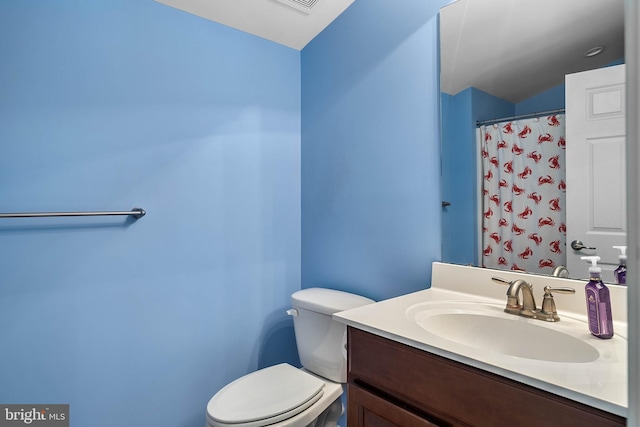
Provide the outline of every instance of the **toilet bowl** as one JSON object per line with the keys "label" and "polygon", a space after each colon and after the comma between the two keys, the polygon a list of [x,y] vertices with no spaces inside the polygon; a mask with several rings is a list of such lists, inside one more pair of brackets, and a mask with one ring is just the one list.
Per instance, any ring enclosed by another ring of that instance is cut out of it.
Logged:
{"label": "toilet bowl", "polygon": [[286,312],[293,316],[297,347],[303,368],[297,368],[285,363],[264,368],[239,378],[221,389],[209,401],[206,411],[206,427],[334,427],[343,412],[342,400],[343,388],[342,384],[346,382],[346,326],[331,319],[333,313],[375,302],[360,296],[340,291],[318,288],[309,288],[294,293],[291,298],[293,308]]}

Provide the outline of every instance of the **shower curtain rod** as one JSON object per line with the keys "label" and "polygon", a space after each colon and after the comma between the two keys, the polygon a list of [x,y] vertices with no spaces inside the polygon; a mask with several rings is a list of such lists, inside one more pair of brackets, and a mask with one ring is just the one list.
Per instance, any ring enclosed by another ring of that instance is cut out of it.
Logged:
{"label": "shower curtain rod", "polygon": [[81,216],[106,216],[123,215],[132,216],[136,219],[143,217],[147,212],[141,208],[134,208],[130,211],[113,211],[91,212],[51,212],[29,213],[0,213],[0,218],[14,218],[37,217],[58,217]]}
{"label": "shower curtain rod", "polygon": [[477,121],[475,126],[483,126],[483,125],[499,123],[505,121],[528,118],[539,117],[547,115],[560,114],[565,112],[565,108],[561,109],[558,109],[540,112],[537,112],[502,118],[483,121]]}

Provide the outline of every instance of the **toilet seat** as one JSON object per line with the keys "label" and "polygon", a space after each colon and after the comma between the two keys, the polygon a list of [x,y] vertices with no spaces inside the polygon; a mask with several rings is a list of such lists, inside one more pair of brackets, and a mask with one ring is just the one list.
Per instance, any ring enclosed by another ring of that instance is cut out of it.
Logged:
{"label": "toilet seat", "polygon": [[207,418],[211,426],[226,426],[259,427],[276,423],[294,417],[309,408],[321,398],[324,392],[325,382],[318,378],[288,364],[281,364],[259,370],[238,379],[227,385],[212,397],[207,406]]}

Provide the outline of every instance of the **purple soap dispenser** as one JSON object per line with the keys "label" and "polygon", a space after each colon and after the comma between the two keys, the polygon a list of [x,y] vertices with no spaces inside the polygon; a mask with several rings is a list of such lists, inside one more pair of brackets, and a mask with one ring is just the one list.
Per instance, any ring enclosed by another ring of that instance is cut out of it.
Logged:
{"label": "purple soap dispenser", "polygon": [[609,290],[602,281],[601,276],[601,268],[596,265],[600,258],[599,256],[585,256],[580,258],[589,261],[593,264],[589,269],[590,279],[585,288],[588,322],[589,329],[592,335],[602,339],[610,339],[614,334]]}
{"label": "purple soap dispenser", "polygon": [[627,257],[626,252],[627,246],[613,246],[614,249],[618,249],[621,251],[621,255],[619,255],[619,266],[614,270],[614,274],[617,284],[622,285],[626,285],[626,271]]}

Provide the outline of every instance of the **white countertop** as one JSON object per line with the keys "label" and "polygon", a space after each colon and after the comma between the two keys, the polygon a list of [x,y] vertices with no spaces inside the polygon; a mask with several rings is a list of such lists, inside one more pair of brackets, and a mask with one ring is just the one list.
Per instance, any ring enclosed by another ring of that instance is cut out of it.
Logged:
{"label": "white countertop", "polygon": [[[567,279],[536,277],[526,274],[500,271],[438,263],[433,263],[432,288],[334,314],[334,319],[345,324],[452,360],[490,372],[623,417],[627,417],[627,357],[625,287],[610,286],[614,319],[614,337],[606,341],[591,335],[587,328],[585,315],[579,311],[586,311],[583,282]],[[498,276],[508,280],[523,278],[534,286],[534,293],[539,307],[542,300],[542,288],[545,284],[574,287],[576,295],[554,295],[561,321],[553,323],[513,316],[521,322],[530,322],[570,334],[597,349],[600,355],[595,361],[584,363],[566,363],[536,360],[501,354],[460,344],[427,332],[406,314],[418,304],[428,306],[431,302],[444,301],[465,303],[480,302],[504,306],[506,302],[506,287],[491,282],[491,276]]]}

